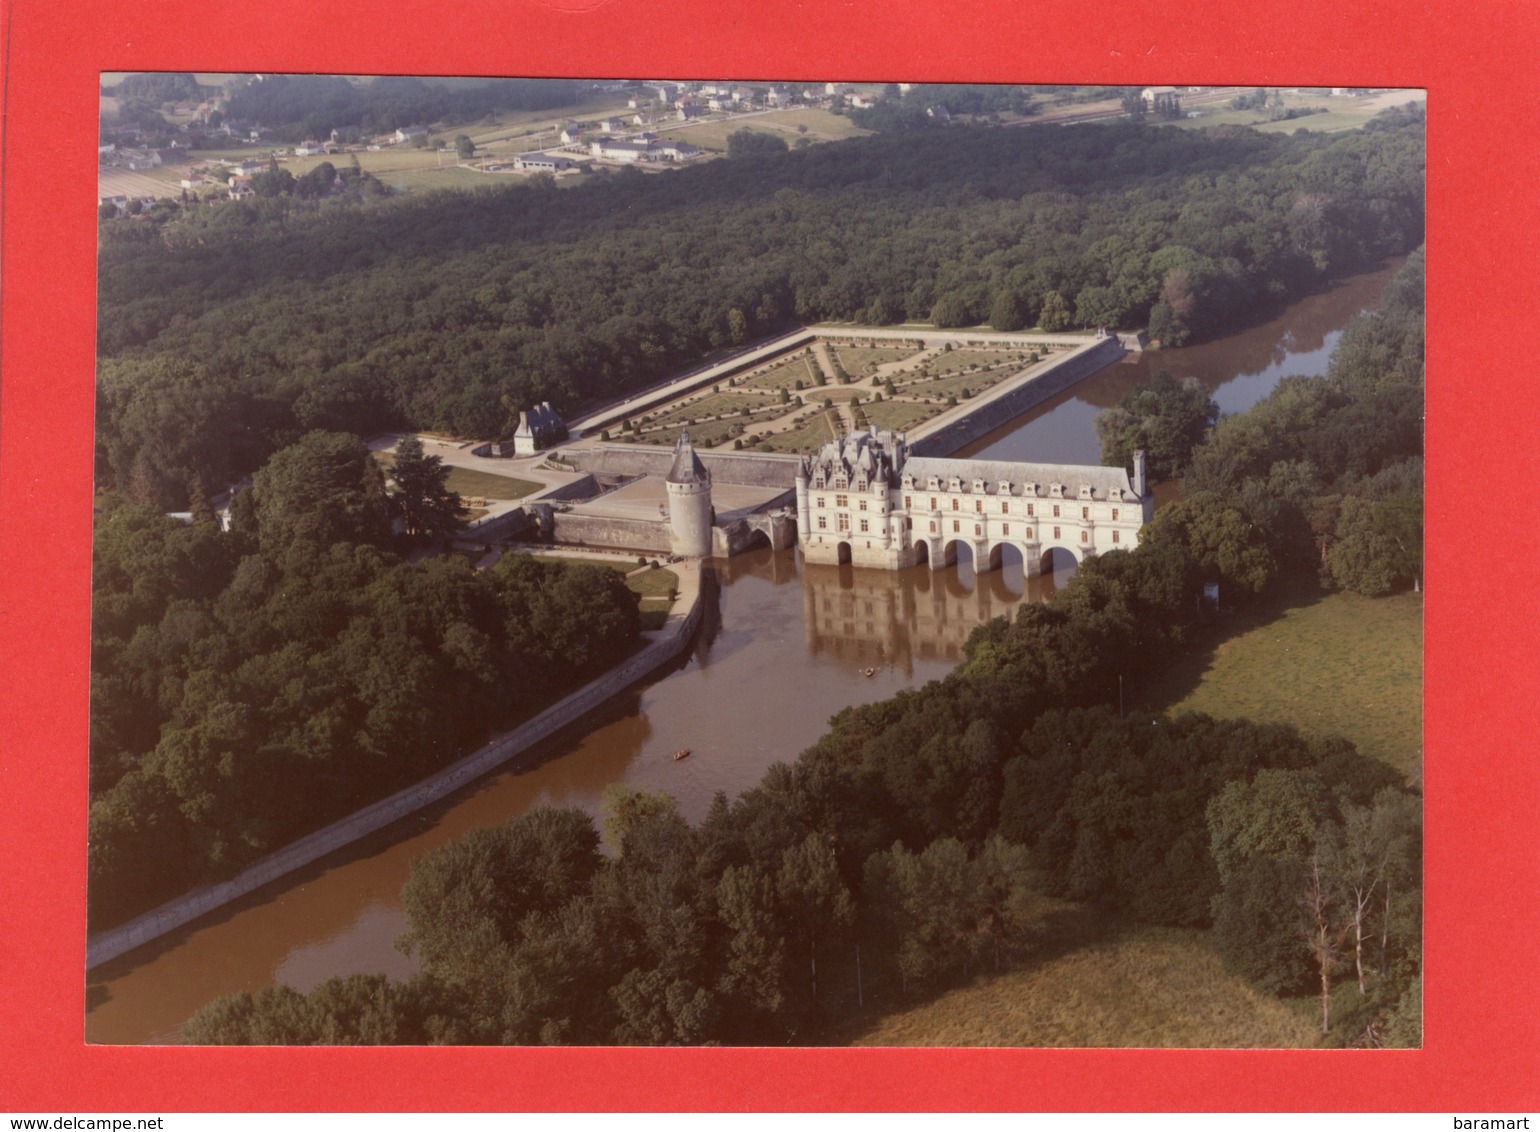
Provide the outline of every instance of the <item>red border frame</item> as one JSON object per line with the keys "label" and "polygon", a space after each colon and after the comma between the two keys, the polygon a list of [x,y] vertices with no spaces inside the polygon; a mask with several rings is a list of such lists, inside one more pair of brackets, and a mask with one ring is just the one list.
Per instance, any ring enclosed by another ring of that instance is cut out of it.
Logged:
{"label": "red border frame", "polygon": [[[1526,472],[1488,474],[1481,457],[1523,455],[1540,419],[1522,351],[1533,317],[1540,102],[1528,7],[1298,0],[1281,13],[1205,0],[1167,0],[1111,14],[1067,0],[958,0],[895,12],[877,0],[805,5],[784,0],[388,0],[265,0],[262,4],[10,0],[4,10],[3,317],[0,334],[0,915],[0,1109],[37,1111],[810,1109],[1271,1110],[1533,1110],[1540,1102],[1537,918],[1540,858],[1527,839],[1540,770],[1526,749],[1535,734],[1537,634],[1527,611],[1538,528],[1527,520]],[[83,1044],[84,821],[94,295],[96,74],[103,70],[321,71],[325,72],[1144,82],[1423,86],[1430,90],[1427,700],[1427,1048],[1416,1053],[749,1050],[237,1050],[88,1047]],[[1477,391],[1500,408],[1480,412]]]}

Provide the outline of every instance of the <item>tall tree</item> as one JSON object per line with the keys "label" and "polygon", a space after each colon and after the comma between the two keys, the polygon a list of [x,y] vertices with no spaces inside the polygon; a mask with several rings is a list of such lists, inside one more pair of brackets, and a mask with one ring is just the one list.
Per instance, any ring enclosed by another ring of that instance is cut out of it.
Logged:
{"label": "tall tree", "polygon": [[407,533],[416,538],[451,537],[458,528],[462,508],[460,495],[446,487],[451,469],[443,464],[441,456],[425,454],[423,443],[417,435],[410,435],[398,443],[388,477],[395,490],[390,499],[404,521]]}

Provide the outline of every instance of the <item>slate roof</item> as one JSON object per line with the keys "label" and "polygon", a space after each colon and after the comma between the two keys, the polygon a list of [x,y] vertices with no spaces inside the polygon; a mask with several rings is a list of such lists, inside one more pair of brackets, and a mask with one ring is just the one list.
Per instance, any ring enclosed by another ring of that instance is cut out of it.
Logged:
{"label": "slate roof", "polygon": [[674,460],[665,482],[679,484],[710,483],[710,475],[693,448],[687,432],[682,431],[676,444]]}

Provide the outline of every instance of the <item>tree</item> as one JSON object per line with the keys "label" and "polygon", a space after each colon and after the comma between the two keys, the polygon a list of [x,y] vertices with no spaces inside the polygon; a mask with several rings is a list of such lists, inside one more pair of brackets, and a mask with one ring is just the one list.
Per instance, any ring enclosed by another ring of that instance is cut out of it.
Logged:
{"label": "tree", "polygon": [[1218,407],[1195,378],[1178,379],[1162,370],[1146,385],[1131,390],[1117,405],[1098,414],[1095,421],[1104,465],[1129,467],[1134,450],[1143,450],[1146,455],[1146,473],[1155,482],[1176,478],[1187,469],[1195,450],[1218,419]]}
{"label": "tree", "polygon": [[831,839],[824,835],[813,833],[799,844],[784,851],[777,879],[777,892],[787,923],[809,957],[810,971],[810,999],[817,999],[817,957],[820,945],[849,927],[854,921],[854,905],[839,872]]}
{"label": "tree", "polygon": [[1012,290],[1002,290],[996,296],[992,304],[989,322],[993,329],[1004,332],[1022,330],[1030,324],[1030,308],[1024,296]]}
{"label": "tree", "polygon": [[255,476],[252,489],[259,539],[264,550],[273,554],[299,538],[325,545],[343,541],[382,544],[386,535],[383,478],[368,448],[354,435],[316,431],[276,453]]}
{"label": "tree", "polygon": [[1200,492],[1162,508],[1139,533],[1141,544],[1166,541],[1186,552],[1206,579],[1223,582],[1243,593],[1260,594],[1272,580],[1277,568],[1264,534],[1238,506],[1215,492]]}
{"label": "tree", "polygon": [[745,127],[734,131],[728,138],[727,157],[732,158],[744,158],[772,156],[788,152],[787,142],[777,135],[751,130]]}
{"label": "tree", "polygon": [[407,533],[416,538],[451,537],[458,528],[462,510],[460,494],[447,488],[447,479],[451,469],[443,464],[440,455],[427,456],[420,437],[414,435],[403,438],[398,444],[388,477],[395,489],[391,501],[404,521]]}
{"label": "tree", "polygon": [[462,160],[469,160],[476,152],[476,147],[473,141],[465,134],[455,136],[454,143],[457,155]]}
{"label": "tree", "polygon": [[1057,290],[1050,290],[1044,296],[1038,323],[1044,331],[1053,332],[1068,330],[1074,323],[1073,314],[1066,300]]}
{"label": "tree", "polygon": [[1343,499],[1333,541],[1325,552],[1326,562],[1332,578],[1342,588],[1370,596],[1380,596],[1410,582],[1419,588],[1422,569],[1422,498],[1420,494],[1396,494],[1378,502],[1354,494]]}

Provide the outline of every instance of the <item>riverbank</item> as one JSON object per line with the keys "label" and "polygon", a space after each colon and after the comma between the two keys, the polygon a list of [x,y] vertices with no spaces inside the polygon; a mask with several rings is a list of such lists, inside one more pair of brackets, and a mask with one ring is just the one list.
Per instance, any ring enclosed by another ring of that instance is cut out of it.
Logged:
{"label": "riverbank", "polygon": [[85,966],[89,970],[123,955],[412,814],[503,765],[678,657],[687,647],[700,623],[703,609],[701,562],[691,561],[670,566],[679,578],[679,595],[662,628],[641,634],[646,644],[623,663],[478,750],[425,779],[306,836],[251,865],[232,879],[196,889],[88,940]]}

